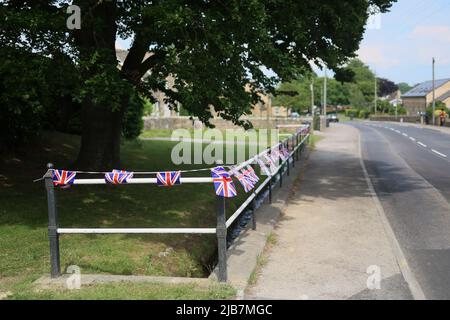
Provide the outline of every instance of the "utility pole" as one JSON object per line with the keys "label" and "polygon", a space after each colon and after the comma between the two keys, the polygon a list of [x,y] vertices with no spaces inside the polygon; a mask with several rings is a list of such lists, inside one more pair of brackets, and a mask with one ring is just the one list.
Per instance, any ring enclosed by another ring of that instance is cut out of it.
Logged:
{"label": "utility pole", "polygon": [[435,98],[435,59],[433,56],[432,61],[432,81],[433,85],[432,110],[432,122],[434,126],[435,124],[435,105],[436,107]]}
{"label": "utility pole", "polygon": [[374,85],[374,112],[375,116],[377,112],[377,102],[378,98],[377,89],[377,76],[375,71],[374,74],[375,78]]}

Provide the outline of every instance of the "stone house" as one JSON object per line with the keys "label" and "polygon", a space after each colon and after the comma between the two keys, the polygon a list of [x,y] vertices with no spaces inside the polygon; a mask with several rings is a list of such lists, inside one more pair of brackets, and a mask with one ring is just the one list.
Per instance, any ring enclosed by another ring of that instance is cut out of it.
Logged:
{"label": "stone house", "polygon": [[[409,115],[416,115],[420,112],[425,112],[428,105],[432,103],[433,95],[433,81],[427,81],[417,85],[412,89],[406,93],[401,96],[403,104],[408,114]],[[435,80],[435,93],[436,101],[440,101],[446,104],[447,107],[450,107],[450,79]]]}
{"label": "stone house", "polygon": [[[290,114],[290,109],[280,106],[272,107],[272,97],[267,94],[260,94],[261,101],[254,105],[251,117],[259,118],[276,117],[288,117]],[[156,100],[151,116],[161,118],[175,117],[179,116],[179,112],[170,109],[168,103],[164,102],[166,97],[164,93],[159,91],[155,91],[151,93]],[[119,63],[118,68],[121,68],[129,51],[122,49],[116,48],[116,55]],[[174,77],[170,76],[167,79],[166,87],[171,88],[174,84]],[[152,53],[148,52],[144,58],[145,59],[149,57]],[[214,115],[214,109],[211,105],[211,111]]]}
{"label": "stone house", "polygon": [[[152,94],[156,101],[152,112],[151,116],[158,117],[170,117],[177,116],[180,114],[175,111],[170,109],[168,103],[164,102],[166,97],[164,93],[160,91],[153,91]],[[118,67],[121,68],[129,52],[126,50],[116,48],[116,55],[119,63]],[[167,79],[167,84],[166,84],[169,88],[174,85],[174,79],[171,75]],[[148,58],[151,54],[153,53],[149,52],[145,55],[144,59]]]}

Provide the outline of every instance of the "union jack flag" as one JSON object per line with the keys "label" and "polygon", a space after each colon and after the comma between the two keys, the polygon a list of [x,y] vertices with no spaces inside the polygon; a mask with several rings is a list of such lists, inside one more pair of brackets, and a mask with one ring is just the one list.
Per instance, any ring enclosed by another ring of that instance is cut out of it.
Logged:
{"label": "union jack flag", "polygon": [[283,152],[281,150],[279,154],[279,155],[282,161],[285,161],[287,158]]}
{"label": "union jack flag", "polygon": [[245,174],[238,171],[235,175],[243,187],[245,192],[247,193],[251,191],[254,187],[253,181],[246,176]]}
{"label": "union jack flag", "polygon": [[289,150],[284,146],[283,146],[281,150],[281,153],[286,157],[284,158],[288,158],[290,154]]}
{"label": "union jack flag", "polygon": [[69,171],[63,170],[52,170],[52,179],[54,186],[67,186],[72,185],[74,181],[76,176],[76,172]]}
{"label": "union jack flag", "polygon": [[214,184],[216,195],[227,198],[231,198],[237,196],[237,193],[232,179],[227,171],[222,167],[218,167],[211,169],[211,172]]}
{"label": "union jack flag", "polygon": [[259,177],[256,174],[253,168],[249,165],[247,165],[245,169],[242,170],[243,174],[247,176],[248,180],[249,179],[255,184],[259,181]]}
{"label": "union jack flag", "polygon": [[107,183],[116,185],[120,184],[124,184],[128,182],[128,179],[131,179],[133,176],[133,172],[129,172],[122,170],[112,170],[112,172],[106,173],[105,176],[105,180]]}
{"label": "union jack flag", "polygon": [[157,180],[157,184],[158,186],[167,187],[171,187],[175,185],[180,185],[181,183],[181,179],[180,181],[181,176],[181,172],[180,171],[177,171],[173,172],[158,172],[156,175]]}
{"label": "union jack flag", "polygon": [[271,151],[270,156],[274,163],[279,161],[280,155],[279,151],[277,149],[278,147],[271,149]]}
{"label": "union jack flag", "polygon": [[266,162],[269,166],[270,170],[272,174],[276,172],[277,171],[277,167],[274,162],[268,154],[266,153],[264,156],[264,157],[266,160]]}
{"label": "union jack flag", "polygon": [[257,161],[259,165],[262,172],[268,176],[271,176],[272,175],[269,169],[270,168],[267,168],[266,164],[261,159],[257,159]]}

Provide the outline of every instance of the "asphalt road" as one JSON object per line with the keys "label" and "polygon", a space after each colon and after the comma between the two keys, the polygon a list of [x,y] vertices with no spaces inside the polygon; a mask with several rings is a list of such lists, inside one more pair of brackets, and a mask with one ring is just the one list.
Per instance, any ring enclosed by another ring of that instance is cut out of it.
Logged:
{"label": "asphalt road", "polygon": [[430,129],[407,126],[393,123],[356,123],[349,123],[360,130],[362,153],[364,162],[378,196],[396,237],[404,253],[409,266],[427,299],[450,299],[450,135]]}

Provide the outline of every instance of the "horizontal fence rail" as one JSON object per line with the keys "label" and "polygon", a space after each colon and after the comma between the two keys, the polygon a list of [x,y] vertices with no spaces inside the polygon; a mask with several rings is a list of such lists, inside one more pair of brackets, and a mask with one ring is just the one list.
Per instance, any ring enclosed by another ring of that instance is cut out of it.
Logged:
{"label": "horizontal fence rail", "polygon": [[[185,184],[189,183],[194,184],[213,183],[213,179],[210,177],[189,177],[185,178],[181,177],[180,182]],[[108,184],[104,179],[75,179],[73,185],[97,185]],[[132,178],[127,180],[127,184],[157,184],[157,178]]]}
{"label": "horizontal fence rail", "polygon": [[216,233],[216,228],[58,228],[57,231],[60,234],[192,234],[196,233],[201,234],[212,234]]}
{"label": "horizontal fence rail", "polygon": [[[50,246],[51,272],[52,279],[61,275],[60,262],[59,235],[64,234],[216,234],[218,245],[218,280],[222,282],[227,281],[227,271],[226,258],[227,244],[226,240],[227,230],[240,216],[248,206],[252,206],[252,228],[256,230],[256,218],[255,213],[257,197],[264,189],[268,189],[270,203],[272,198],[272,182],[274,177],[279,175],[280,187],[282,183],[282,176],[286,171],[289,176],[290,164],[295,167],[295,161],[299,159],[299,153],[309,139],[309,125],[304,126],[283,126],[299,128],[296,133],[232,169],[238,171],[249,165],[254,165],[257,160],[277,148],[286,147],[291,148],[289,155],[285,160],[280,160],[275,171],[270,174],[247,198],[233,214],[226,221],[225,208],[225,198],[217,196],[217,220],[215,228],[60,228],[58,222],[55,189],[51,174],[53,167],[50,163],[47,172],[44,177],[48,202],[48,234]],[[213,177],[181,177],[179,181],[183,184],[213,184]],[[104,185],[108,183],[104,180],[95,178],[93,179],[75,179],[73,185]],[[131,178],[127,180],[127,184],[157,184],[157,178]]]}

